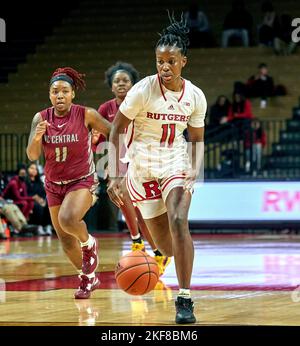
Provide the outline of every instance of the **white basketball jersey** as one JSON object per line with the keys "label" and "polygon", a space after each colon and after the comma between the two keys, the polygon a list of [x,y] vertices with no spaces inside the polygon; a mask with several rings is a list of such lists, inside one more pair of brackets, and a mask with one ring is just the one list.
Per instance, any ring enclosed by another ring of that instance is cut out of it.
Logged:
{"label": "white basketball jersey", "polygon": [[174,92],[167,89],[162,85],[158,75],[152,75],[143,79],[131,88],[125,99],[120,106],[119,111],[132,121],[128,135],[127,142],[129,163],[133,165],[138,175],[151,176],[158,178],[162,178],[170,175],[170,170],[181,171],[189,166],[189,159],[187,153],[187,144],[183,134],[188,125],[195,127],[204,127],[204,120],[207,107],[207,103],[203,92],[197,87],[193,85],[190,81],[183,79],[183,89],[179,92]]}

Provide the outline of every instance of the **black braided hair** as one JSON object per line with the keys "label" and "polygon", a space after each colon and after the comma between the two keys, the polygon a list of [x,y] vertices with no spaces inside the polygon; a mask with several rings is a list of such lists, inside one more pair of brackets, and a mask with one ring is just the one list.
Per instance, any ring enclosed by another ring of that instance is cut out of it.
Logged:
{"label": "black braided hair", "polygon": [[132,85],[136,84],[139,79],[139,74],[137,70],[131,64],[124,62],[118,61],[117,63],[108,68],[105,72],[105,82],[111,87],[112,87],[112,83],[115,73],[119,71],[123,71],[127,73],[130,78]]}
{"label": "black braided hair", "polygon": [[189,44],[189,39],[188,37],[189,29],[185,20],[182,12],[180,21],[175,21],[174,12],[171,16],[168,10],[169,21],[170,19],[170,25],[164,29],[160,35],[161,36],[156,45],[156,50],[160,46],[175,46],[179,48],[184,56],[187,54],[187,48]]}

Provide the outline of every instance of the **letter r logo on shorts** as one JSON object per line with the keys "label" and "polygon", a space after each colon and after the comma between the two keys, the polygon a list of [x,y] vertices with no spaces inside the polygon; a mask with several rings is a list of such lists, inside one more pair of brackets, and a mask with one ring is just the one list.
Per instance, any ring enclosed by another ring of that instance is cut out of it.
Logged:
{"label": "letter r logo on shorts", "polygon": [[154,180],[155,181],[151,181],[143,183],[143,186],[145,190],[146,194],[146,198],[158,197],[161,196],[161,190],[160,190],[158,182]]}

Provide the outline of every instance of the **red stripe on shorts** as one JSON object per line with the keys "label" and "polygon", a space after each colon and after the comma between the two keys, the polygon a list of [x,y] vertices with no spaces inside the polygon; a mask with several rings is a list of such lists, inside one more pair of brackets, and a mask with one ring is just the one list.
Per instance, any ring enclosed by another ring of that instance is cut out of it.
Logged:
{"label": "red stripe on shorts", "polygon": [[165,185],[162,189],[162,191],[164,191],[168,184],[172,181],[176,179],[182,179],[185,177],[181,177],[177,176],[175,177],[171,177],[173,178],[169,179],[169,181],[165,183]]}

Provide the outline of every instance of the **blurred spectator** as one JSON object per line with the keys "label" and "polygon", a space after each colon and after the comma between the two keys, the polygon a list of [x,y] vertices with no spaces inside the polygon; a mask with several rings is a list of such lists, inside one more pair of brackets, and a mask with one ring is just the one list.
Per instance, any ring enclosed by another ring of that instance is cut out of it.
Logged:
{"label": "blurred spectator", "polygon": [[211,106],[209,116],[209,126],[210,128],[214,128],[219,126],[227,122],[227,118],[230,105],[230,101],[228,99],[225,95],[219,95],[215,103]]}
{"label": "blurred spectator", "polygon": [[[252,165],[252,170],[254,175],[261,170],[262,166],[262,153],[263,149],[266,145],[266,134],[259,119],[255,118],[251,121],[251,126],[249,130],[245,135],[245,141],[246,163],[245,168],[246,172],[250,172],[250,168]],[[252,152],[252,159],[251,156],[251,150]]]}
{"label": "blurred spectator", "polygon": [[190,30],[189,32],[190,48],[201,47],[211,47],[215,45],[213,37],[210,29],[209,24],[207,17],[204,12],[200,11],[197,1],[192,1],[190,4],[189,10],[185,12],[185,17],[188,26]]}
{"label": "blurred spectator", "polygon": [[13,226],[15,233],[22,235],[27,235],[32,236],[37,230],[37,226],[28,224],[26,218],[17,205],[14,204],[12,200],[6,200],[1,196],[7,184],[7,180],[0,170],[0,214],[4,216],[7,221]]}
{"label": "blurred spectator", "polygon": [[248,80],[246,86],[246,92],[248,97],[259,97],[261,98],[261,102],[260,104],[261,108],[265,108],[267,104],[267,98],[274,95],[274,83],[273,79],[268,73],[268,69],[266,63],[262,63],[258,65],[258,72],[256,75],[252,75]]}
{"label": "blurred spectator", "polygon": [[34,206],[34,202],[33,198],[28,196],[27,189],[25,181],[26,175],[26,169],[24,166],[20,166],[17,171],[17,175],[12,178],[11,179],[3,191],[2,195],[4,199],[9,199],[19,206],[27,221],[32,211]]}
{"label": "blurred spectator", "polygon": [[37,231],[37,226],[35,225],[28,224],[26,218],[17,205],[13,204],[13,202],[9,200],[6,200],[1,197],[0,198],[0,214],[2,214],[5,218],[13,227],[13,231],[16,235],[25,236],[33,236]]}
{"label": "blurred spectator", "polygon": [[259,44],[260,44],[273,47],[274,39],[276,34],[279,30],[279,19],[277,15],[271,2],[269,1],[265,1],[262,5],[261,9],[263,14],[263,20],[261,25],[259,26],[258,33]]}
{"label": "blurred spectator", "polygon": [[229,108],[228,115],[226,120],[236,127],[238,130],[238,135],[240,139],[244,138],[244,134],[250,126],[250,120],[253,118],[251,102],[241,93],[235,90],[233,94],[233,99],[232,103]]}
{"label": "blurred spectator", "polygon": [[253,118],[251,102],[242,94],[236,91],[233,94],[233,99],[232,103],[229,108],[228,114],[227,121],[234,121],[238,120],[251,119]]}
{"label": "blurred spectator", "polygon": [[232,10],[226,15],[223,26],[222,39],[222,47],[226,48],[231,37],[237,37],[241,39],[244,47],[248,47],[251,36],[252,30],[253,20],[251,15],[246,9],[243,0],[234,0],[232,4]]}
{"label": "blurred spectator", "polygon": [[295,50],[297,45],[296,43],[292,41],[292,32],[294,29],[291,24],[292,20],[291,16],[287,14],[283,14],[280,18],[279,23],[279,30],[276,32],[274,40],[274,49],[276,54],[279,55],[288,55],[292,54]]}
{"label": "blurred spectator", "polygon": [[30,163],[27,169],[27,173],[26,184],[28,195],[32,197],[34,201],[34,205],[32,214],[30,216],[30,221],[38,226],[38,235],[52,235],[52,229],[50,216],[46,198],[46,193],[42,182],[40,176],[37,165],[34,163]]}
{"label": "blurred spectator", "polygon": [[6,177],[2,172],[1,170],[0,173],[0,196],[4,190],[5,186],[7,185],[8,181]]}
{"label": "blurred spectator", "polygon": [[251,98],[259,97],[261,98],[260,107],[264,109],[267,105],[267,101],[268,97],[277,96],[282,96],[287,94],[286,90],[284,86],[280,85],[274,86],[274,82],[272,77],[269,74],[267,65],[264,63],[258,64],[258,73],[250,77],[247,82],[246,87],[246,95]]}

